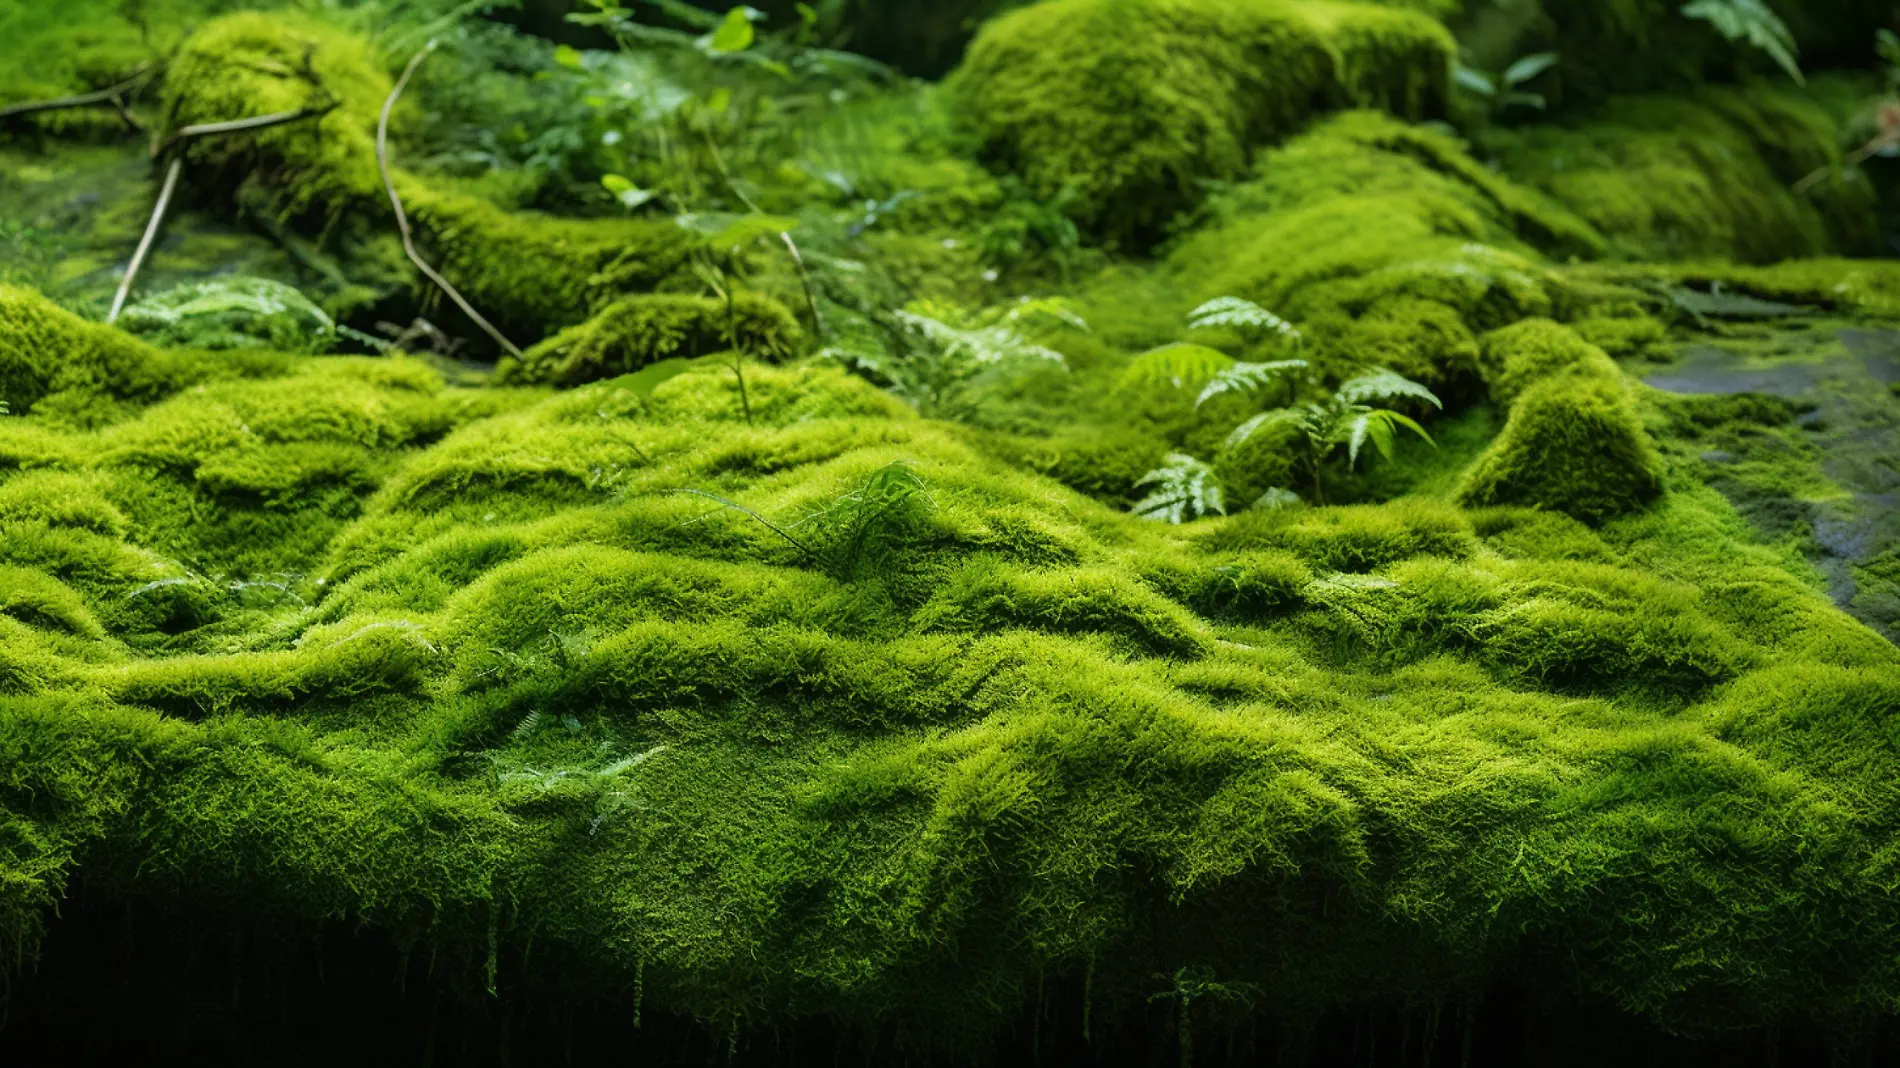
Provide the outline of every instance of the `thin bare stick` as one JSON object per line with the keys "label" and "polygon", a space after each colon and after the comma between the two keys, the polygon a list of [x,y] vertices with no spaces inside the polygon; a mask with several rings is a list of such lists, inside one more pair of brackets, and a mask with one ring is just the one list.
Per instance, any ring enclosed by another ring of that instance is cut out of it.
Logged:
{"label": "thin bare stick", "polygon": [[119,106],[119,97],[139,87],[150,78],[151,70],[146,68],[129,79],[116,85],[95,91],[51,100],[28,102],[0,107],[0,120],[48,111],[68,109],[104,104]]}
{"label": "thin bare stick", "polygon": [[416,249],[410,224],[391,176],[387,146],[387,131],[393,109],[409,81],[420,65],[436,47],[436,42],[430,41],[409,63],[387,97],[380,116],[376,140],[376,152],[379,171],[394,212],[406,255],[419,271],[447,295],[461,311],[511,355],[518,359],[524,358],[523,352],[469,304],[450,282],[426,262]]}
{"label": "thin bare stick", "polygon": [[248,118],[187,126],[176,130],[153,148],[151,155],[155,158],[184,140],[201,137],[253,131],[286,124],[324,115],[335,109],[338,104],[332,103],[319,108],[306,108]]}
{"label": "thin bare stick", "polygon": [[801,253],[790,233],[783,230],[780,235],[799,274],[809,313],[813,322],[814,332],[822,344],[825,332],[824,322],[816,301],[811,279]]}
{"label": "thin bare stick", "polygon": [[106,320],[108,324],[114,323],[120,315],[127,300],[137,275],[159,232],[181,174],[184,160],[181,155],[173,157],[145,232],[123,277]]}

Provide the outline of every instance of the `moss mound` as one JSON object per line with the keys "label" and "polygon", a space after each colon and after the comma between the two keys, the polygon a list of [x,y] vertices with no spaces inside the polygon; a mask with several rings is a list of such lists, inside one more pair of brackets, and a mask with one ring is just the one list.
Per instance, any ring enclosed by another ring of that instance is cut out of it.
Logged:
{"label": "moss mound", "polygon": [[[1553,514],[1421,500],[1243,516],[1184,529],[1142,522],[1076,495],[837,371],[806,365],[749,368],[751,422],[729,369],[693,369],[643,397],[609,380],[565,391],[457,389],[409,361],[284,358],[210,363],[201,387],[84,429],[31,414],[0,421],[0,665],[1,945],[17,964],[76,864],[94,896],[215,902],[241,920],[306,923],[347,916],[439,954],[441,981],[521,995],[619,996],[743,1030],[819,1016],[941,1052],[980,1050],[1050,976],[1075,981],[1101,1018],[1138,1011],[1183,967],[1246,986],[1272,1012],[1390,997],[1449,998],[1501,974],[1555,991],[1585,986],[1677,1027],[1877,1008],[1900,980],[1900,918],[1882,865],[1900,817],[1880,715],[1900,699],[1900,655],[1733,534],[1719,498],[1690,484],[1628,518],[1593,497],[1542,502],[1602,519],[1595,532]],[[1587,416],[1594,449],[1630,410],[1616,382],[1560,372],[1523,390],[1499,453],[1558,452]],[[852,504],[896,461],[923,481],[897,522]],[[875,543],[876,566],[834,567],[849,546]],[[784,531],[692,493],[738,501]]]}
{"label": "moss mound", "polygon": [[734,348],[756,356],[777,359],[792,353],[802,332],[790,312],[773,299],[753,294],[736,294],[731,309],[715,298],[664,294],[623,298],[605,308],[592,320],[566,330],[527,351],[521,360],[506,359],[497,369],[499,381],[570,386],[629,373],[661,360],[676,357],[693,358]]}
{"label": "moss mound", "polygon": [[1550,508],[1592,522],[1641,508],[1661,491],[1661,464],[1627,394],[1628,387],[1617,379],[1586,375],[1564,375],[1536,382],[1516,399],[1502,434],[1466,476],[1461,498],[1474,505],[1513,504]]}
{"label": "moss mound", "polygon": [[1876,254],[1881,252],[1876,193],[1869,182],[1835,180],[1804,196],[1790,187],[1816,169],[1841,173],[1842,122],[1820,102],[1793,89],[1759,85],[1740,88],[1709,88],[1678,96],[1623,97],[1557,121],[1494,131],[1485,140],[1508,173],[1556,198],[1591,223],[1625,256],[1652,260],[1717,258],[1757,263],[1837,252]]}
{"label": "moss mound", "polygon": [[985,25],[950,84],[951,93],[981,155],[1000,168],[1020,174],[1042,198],[1062,195],[1080,224],[1107,238],[1139,242],[1157,237],[1178,212],[1199,200],[1200,182],[1238,178],[1247,171],[1252,151],[1286,134],[1321,110],[1344,107],[1382,107],[1417,118],[1442,106],[1454,45],[1447,31],[1431,18],[1407,10],[1357,3],[1299,3],[1276,0],[1047,0],[1004,15]]}
{"label": "moss mound", "polygon": [[0,285],[0,398],[14,413],[25,414],[52,395],[67,394],[82,398],[149,399],[174,389],[192,377],[187,360],[155,348],[120,331],[83,320],[53,304],[34,290]]}

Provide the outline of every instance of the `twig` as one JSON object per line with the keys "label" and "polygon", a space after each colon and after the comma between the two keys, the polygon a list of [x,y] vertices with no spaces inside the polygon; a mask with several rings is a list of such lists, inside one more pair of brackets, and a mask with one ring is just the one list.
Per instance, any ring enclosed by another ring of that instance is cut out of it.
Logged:
{"label": "twig", "polygon": [[821,313],[816,301],[810,276],[799,249],[788,231],[782,231],[780,235],[798,272],[810,315],[813,321],[814,332],[821,344],[824,340],[825,328]]}
{"label": "twig", "polygon": [[814,561],[822,563],[824,559],[822,555],[793,536],[785,529],[755,510],[737,502],[702,490],[686,488],[664,491],[669,495],[690,495],[713,501],[724,508],[738,512],[753,519],[805,554]]}
{"label": "twig", "polygon": [[173,157],[146,230],[123,277],[106,320],[108,324],[115,323],[122,311],[141,266],[155,240],[182,172],[184,162],[182,154]]}
{"label": "twig", "polygon": [[0,120],[48,111],[77,108],[109,103],[118,105],[118,99],[125,93],[140,87],[149,79],[153,69],[149,67],[141,70],[131,78],[116,85],[95,91],[57,99],[29,102],[0,107]]}
{"label": "twig", "polygon": [[420,65],[436,47],[436,42],[430,41],[409,63],[387,97],[379,119],[376,141],[376,152],[380,175],[394,211],[406,255],[419,271],[445,293],[462,312],[512,356],[518,359],[524,358],[524,353],[469,304],[450,282],[426,262],[416,250],[410,225],[399,195],[392,180],[388,161],[387,136],[389,121],[394,107],[409,81]]}
{"label": "twig", "polygon": [[155,159],[181,142],[192,138],[253,131],[290,123],[324,115],[336,109],[337,103],[333,102],[318,108],[307,108],[241,119],[193,125],[180,128],[153,147],[151,154]]}

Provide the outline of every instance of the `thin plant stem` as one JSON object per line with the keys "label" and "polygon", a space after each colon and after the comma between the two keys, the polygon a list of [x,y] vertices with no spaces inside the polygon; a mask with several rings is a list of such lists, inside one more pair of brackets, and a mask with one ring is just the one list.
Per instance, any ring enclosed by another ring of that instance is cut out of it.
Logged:
{"label": "thin plant stem", "polygon": [[814,334],[822,344],[825,330],[823,319],[816,301],[811,278],[799,248],[788,231],[781,231],[780,236],[798,272],[809,313],[813,322]]}
{"label": "thin plant stem", "polygon": [[380,176],[394,212],[406,256],[419,271],[451,299],[461,311],[509,354],[518,359],[524,358],[523,352],[473,307],[449,281],[424,260],[416,249],[411,226],[391,176],[387,143],[388,126],[393,109],[409,81],[421,64],[436,48],[436,42],[430,41],[409,63],[386,99],[377,125],[376,153]]}
{"label": "thin plant stem", "polygon": [[254,117],[188,126],[179,129],[154,146],[151,154],[155,159],[183,141],[193,138],[254,131],[325,115],[337,107],[336,102],[317,108],[306,108]]}
{"label": "thin plant stem", "polygon": [[121,281],[106,320],[108,324],[115,323],[123,309],[138,273],[160,230],[183,169],[183,156],[179,154],[174,156],[170,163],[156,203],[146,229]]}
{"label": "thin plant stem", "polygon": [[27,102],[0,107],[0,120],[49,111],[78,108],[102,104],[112,104],[116,106],[124,94],[141,87],[152,75],[154,69],[149,66],[125,81],[100,90],[49,100]]}

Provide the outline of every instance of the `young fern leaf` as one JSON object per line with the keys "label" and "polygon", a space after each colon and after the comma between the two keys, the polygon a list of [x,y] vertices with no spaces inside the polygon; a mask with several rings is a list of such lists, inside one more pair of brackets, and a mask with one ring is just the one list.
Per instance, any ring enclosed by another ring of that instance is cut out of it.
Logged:
{"label": "young fern leaf", "polygon": [[1425,386],[1385,369],[1376,369],[1355,377],[1341,385],[1335,395],[1338,402],[1347,405],[1359,405],[1374,401],[1382,401],[1408,397],[1424,400],[1442,409],[1442,402]]}
{"label": "young fern leaf", "polygon": [[1210,514],[1226,514],[1224,491],[1212,466],[1187,454],[1173,453],[1167,456],[1163,467],[1150,472],[1137,482],[1136,487],[1153,486],[1154,490],[1133,507],[1134,513],[1145,518],[1177,524]]}
{"label": "young fern leaf", "polygon": [[1306,431],[1315,416],[1311,405],[1306,409],[1277,409],[1257,414],[1235,428],[1224,441],[1223,450],[1232,450],[1244,444],[1260,431],[1273,426],[1292,425]]}
{"label": "young fern leaf", "polygon": [[1348,467],[1355,466],[1362,448],[1369,440],[1384,459],[1389,461],[1393,458],[1396,430],[1401,427],[1411,430],[1435,447],[1435,443],[1423,427],[1409,417],[1392,410],[1362,410],[1352,418],[1347,427]]}
{"label": "young fern leaf", "polygon": [[1295,371],[1307,369],[1307,361],[1295,359],[1260,363],[1235,363],[1214,375],[1197,397],[1196,408],[1200,407],[1215,397],[1228,393],[1261,389]]}
{"label": "young fern leaf", "polygon": [[1160,388],[1199,388],[1235,366],[1237,362],[1224,353],[1207,346],[1184,342],[1178,342],[1152,349],[1135,358],[1118,379],[1118,389],[1133,391]]}
{"label": "young fern leaf", "polygon": [[1679,9],[1684,16],[1708,22],[1729,41],[1744,41],[1768,54],[1797,84],[1805,85],[1805,79],[1797,61],[1798,44],[1784,22],[1761,0],[1695,0]]}
{"label": "young fern leaf", "polygon": [[1239,298],[1230,296],[1217,298],[1202,305],[1189,314],[1188,323],[1190,329],[1231,328],[1250,333],[1274,334],[1291,339],[1298,339],[1301,333],[1284,319],[1255,303]]}

